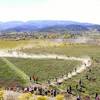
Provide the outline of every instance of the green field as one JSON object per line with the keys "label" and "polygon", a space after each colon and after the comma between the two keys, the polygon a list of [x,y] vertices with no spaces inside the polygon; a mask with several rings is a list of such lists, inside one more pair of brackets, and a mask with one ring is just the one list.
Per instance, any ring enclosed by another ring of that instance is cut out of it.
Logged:
{"label": "green field", "polygon": [[[91,57],[91,58],[93,62],[91,68],[92,72],[89,72],[88,70],[74,77],[66,82],[62,83],[64,84],[59,87],[60,88],[65,89],[67,86],[72,85],[72,89],[73,87],[75,94],[75,87],[79,80],[82,79],[83,83],[85,87],[84,89],[85,93],[83,94],[88,94],[94,97],[96,92],[99,93],[100,93],[100,73],[100,46],[98,45],[81,44],[77,44],[61,43],[54,42],[54,43],[50,41],[46,40],[24,40],[22,41],[22,40],[16,43],[18,43],[22,42],[21,45],[22,43],[23,45],[23,41],[29,41],[27,42],[29,46],[29,42],[32,46],[31,48],[24,48],[25,44],[20,49],[20,51],[25,52],[31,54],[48,54],[46,53],[53,54],[58,54],[70,56],[81,57],[87,56]],[[6,58],[16,66],[22,70],[29,76],[33,75],[34,74],[39,77],[39,81],[41,81],[41,82],[49,78],[50,79],[51,79],[62,74],[62,73],[66,73],[72,70],[74,66],[79,64],[79,62],[73,61],[55,60],[41,60],[23,59],[18,59]],[[2,80],[6,82],[8,81],[6,80],[10,80],[9,83],[4,83],[7,84],[8,84],[13,81],[13,79],[20,81],[19,80],[21,79],[15,78],[12,74],[14,73],[12,73],[10,69],[8,69],[7,65],[1,60],[0,61],[0,65],[4,65],[0,67],[0,76],[1,82],[2,84]],[[87,74],[91,80],[87,80],[86,77]],[[15,43],[9,40],[9,42],[11,44]],[[92,79],[92,78],[96,80],[94,82]],[[7,77],[7,76],[9,72],[9,77]],[[9,70],[10,70],[10,72],[8,71],[5,70]],[[1,49],[1,45],[0,43],[0,47]],[[4,48],[6,48],[3,44]],[[3,43],[3,41],[0,42]],[[7,43],[6,46],[8,43],[8,42],[5,43]],[[9,45],[8,48],[10,48]],[[12,76],[12,81],[11,79]]]}
{"label": "green field", "polygon": [[29,48],[33,48],[31,47],[35,48],[48,47],[53,47],[57,46],[58,47],[62,47],[63,45],[63,43],[57,43],[49,40],[45,40],[44,38],[44,40],[38,39],[30,39],[28,40],[0,40],[0,49],[18,49]]}
{"label": "green field", "polygon": [[[60,86],[59,87],[59,88],[66,89],[66,86],[67,88],[70,84],[72,87],[73,93],[76,95],[80,92],[76,91],[76,85],[78,85],[80,78],[82,82],[82,86],[83,84],[84,88],[82,88],[82,91],[85,91],[81,93],[82,96],[89,95],[91,96],[91,100],[94,100],[95,96],[96,93],[100,94],[100,62],[98,62],[94,61],[93,66],[92,64],[91,68],[88,69],[82,73],[76,76],[71,79],[66,80],[68,81],[62,82],[64,83]],[[86,76],[88,75],[88,80]]]}
{"label": "green field", "polygon": [[17,47],[21,47],[22,45],[22,47],[30,42],[29,40],[22,40],[18,41],[12,40],[0,40],[0,49],[12,49]]}
{"label": "green field", "polygon": [[22,51],[27,53],[31,53],[42,54],[40,53],[44,54],[48,53],[53,54],[60,54],[64,55],[71,56],[81,57],[88,56],[96,58],[100,57],[100,46],[93,45],[79,44],[66,44],[65,46],[61,47],[55,47],[57,46],[53,47],[42,47],[38,48],[40,47],[36,48],[32,48],[28,49],[27,47],[27,49],[23,49]]}
{"label": "green field", "polygon": [[[50,40],[45,40],[35,39],[31,40],[33,39],[29,40],[21,40],[17,41],[13,40],[0,40],[0,49],[10,49],[14,48],[13,49],[18,47],[18,49],[21,49],[19,50],[27,53],[43,54],[48,54],[46,53],[55,54],[63,54],[69,56],[80,56],[78,57],[88,56],[93,57],[99,59],[100,57],[100,46],[96,45],[80,44],[73,44],[62,42],[58,43],[60,42],[54,42]],[[31,44],[31,48],[30,46]],[[25,47],[27,48],[24,48]]]}
{"label": "green field", "polygon": [[[47,60],[43,60],[27,59],[11,58],[7,58],[8,62],[9,61],[15,66],[22,71],[27,75],[29,76],[29,77],[34,75],[37,76],[38,76],[39,80],[39,82],[44,82],[45,80],[47,81],[48,79],[52,79],[56,77],[58,77],[64,74],[65,72],[66,74],[71,71],[76,67],[80,65],[80,62],[76,61],[71,61],[67,60],[69,61],[61,60],[50,60],[52,59]],[[19,77],[18,73],[15,72],[10,68],[8,66],[1,58],[0,61],[0,82],[4,82],[3,83],[2,85],[6,84],[5,85],[10,83],[14,81],[14,82],[18,82],[16,81],[23,83],[23,79],[20,77],[21,75]]]}

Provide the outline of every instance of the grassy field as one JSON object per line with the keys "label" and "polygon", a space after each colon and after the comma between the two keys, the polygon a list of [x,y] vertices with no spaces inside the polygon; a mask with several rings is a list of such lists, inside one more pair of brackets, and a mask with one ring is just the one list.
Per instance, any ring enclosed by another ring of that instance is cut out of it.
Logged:
{"label": "grassy field", "polygon": [[53,54],[63,54],[69,56],[88,56],[93,57],[98,59],[99,57],[100,59],[100,46],[96,45],[80,44],[71,44],[63,42],[54,42],[50,40],[40,40],[36,39],[32,40],[33,39],[29,40],[21,40],[17,41],[13,40],[0,40],[0,49],[10,49],[14,48],[18,49],[17,48],[24,52],[31,53],[42,54],[40,53],[44,54],[48,53]]}
{"label": "grassy field", "polygon": [[11,49],[19,47],[23,47],[23,46],[28,44],[30,41],[31,40],[22,40],[18,41],[14,40],[0,40],[0,49]]}
{"label": "grassy field", "polygon": [[[85,87],[83,90],[86,92],[82,94],[86,95],[90,95],[93,100],[95,96],[95,93],[99,93],[100,95],[100,84],[99,86],[100,82],[100,46],[96,45],[80,44],[67,44],[63,43],[63,47],[62,45],[53,47],[38,47],[23,49],[22,51],[29,53],[37,53],[37,54],[42,52],[42,53],[46,54],[44,53],[57,54],[63,54],[69,56],[83,57],[84,56],[90,56],[93,61],[93,63],[91,67],[92,72],[86,71],[81,74],[78,75],[67,81],[62,85],[59,87],[64,89],[67,88],[70,84],[74,90],[74,91],[77,96],[77,93],[75,89],[75,88],[81,78],[82,80],[82,81]],[[90,76],[89,77],[89,80],[86,79],[86,75]]]}
{"label": "grassy field", "polygon": [[[21,81],[22,79],[22,83],[26,86],[30,85],[31,83],[30,84],[30,79],[28,75],[26,74],[21,70],[19,70],[21,69],[17,67],[11,62],[6,58],[1,58],[4,63],[11,69],[9,70],[12,70],[15,74],[16,75],[18,76]],[[14,58],[13,57],[13,59],[14,59]]]}
{"label": "grassy field", "polygon": [[[59,87],[59,88],[63,88],[63,89],[70,85],[72,85],[72,87],[75,91],[75,87],[79,80],[82,79],[83,85],[84,83],[85,89],[84,87],[85,94],[90,94],[93,98],[96,92],[100,93],[100,73],[100,46],[96,45],[81,44],[77,44],[61,43],[54,43],[50,41],[46,40],[24,40],[18,42],[21,44],[20,42],[25,43],[25,41],[29,41],[26,44],[26,45],[30,43],[33,46],[30,48],[24,48],[25,45],[23,45],[21,49],[19,50],[27,53],[44,54],[48,54],[46,53],[53,54],[60,54],[70,56],[82,57],[86,56],[90,56],[93,61],[93,63],[91,69],[92,72],[89,72],[88,70],[76,76],[69,80]],[[62,61],[56,60],[39,60],[21,59],[16,59],[6,58],[10,61],[16,66],[22,70],[28,75],[31,76],[32,74],[36,74],[39,77],[40,81],[44,81],[45,79],[50,78],[50,79],[56,77],[56,75],[60,75],[61,73],[65,72],[65,73],[71,70],[72,70],[73,66],[78,64],[78,62],[66,61],[68,62],[61,60]],[[18,78],[12,77],[14,76],[10,73],[9,72],[9,77],[6,77],[7,73],[4,73],[5,71],[4,69],[8,66],[6,65],[0,59],[0,65],[4,65],[0,67],[2,70],[3,71],[0,71],[1,78],[0,79],[2,80],[4,76],[4,80],[6,81],[10,79],[10,77],[17,79]],[[1,42],[5,49],[7,47],[3,45],[2,40],[0,43],[0,48],[2,47],[1,44]],[[87,74],[91,80],[87,80],[86,77]],[[5,42],[9,49],[10,48],[7,41]],[[13,42],[11,41],[8,43],[13,44]],[[94,82],[92,79],[92,78],[96,80]],[[6,70],[10,70],[11,69],[6,69]],[[77,93],[76,91],[75,93]],[[3,77],[2,75],[3,74]]]}
{"label": "grassy field", "polygon": [[[82,88],[83,93],[82,91],[81,94],[82,96],[89,95],[91,96],[91,100],[94,100],[95,96],[96,93],[100,94],[100,65],[99,67],[100,63],[100,62],[96,63],[98,62],[94,62],[92,66],[90,66],[92,67],[82,73],[76,76],[71,79],[66,80],[68,81],[62,82],[64,83],[60,86],[58,87],[64,89],[66,89],[70,84],[72,86],[72,90],[75,95],[76,95],[80,92],[78,91],[76,91],[76,85],[80,84],[79,83],[79,81],[81,78],[82,84],[84,87],[85,88]],[[88,80],[87,78],[88,75]]]}
{"label": "grassy field", "polygon": [[[76,61],[72,61],[58,60],[43,60],[27,59],[11,58],[6,58],[6,59],[19,69],[25,73],[25,74],[29,76],[29,77],[34,75],[37,76],[38,76],[40,82],[42,82],[49,79],[52,79],[59,76],[63,75],[64,73],[68,73],[68,72],[73,70],[76,67],[80,65],[80,62]],[[2,81],[5,85],[11,83],[13,81],[17,82],[16,81],[23,83],[23,79],[20,77],[21,75],[19,77],[19,73],[14,71],[12,68],[8,67],[8,64],[6,63],[1,59],[0,60],[0,84]]]}
{"label": "grassy field", "polygon": [[77,44],[73,45],[75,44],[67,46],[61,47],[51,47],[41,48],[43,47],[39,48],[33,48],[21,50],[28,53],[34,53],[38,54],[39,52],[39,54],[44,53],[44,54],[48,53],[53,54],[60,54],[70,56],[76,56],[80,57],[85,56],[96,57],[100,57],[100,46],[90,45],[86,45],[82,44],[84,45],[80,44],[79,45]]}
{"label": "grassy field", "polygon": [[34,39],[29,39],[27,40],[0,40],[0,49],[15,49],[13,48],[17,49],[28,48],[35,48],[48,47],[55,47],[55,46],[59,47],[63,46],[62,43],[59,43],[48,40]]}

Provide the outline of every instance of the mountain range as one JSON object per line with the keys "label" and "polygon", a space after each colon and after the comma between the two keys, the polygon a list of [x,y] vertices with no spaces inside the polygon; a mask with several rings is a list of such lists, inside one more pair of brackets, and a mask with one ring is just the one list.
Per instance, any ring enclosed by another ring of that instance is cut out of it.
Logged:
{"label": "mountain range", "polygon": [[56,32],[71,31],[88,31],[93,30],[100,31],[100,25],[88,23],[84,23],[72,21],[59,21],[53,20],[55,21],[51,20],[38,20],[34,21],[26,21],[28,22],[17,21],[1,22],[0,23],[0,32]]}

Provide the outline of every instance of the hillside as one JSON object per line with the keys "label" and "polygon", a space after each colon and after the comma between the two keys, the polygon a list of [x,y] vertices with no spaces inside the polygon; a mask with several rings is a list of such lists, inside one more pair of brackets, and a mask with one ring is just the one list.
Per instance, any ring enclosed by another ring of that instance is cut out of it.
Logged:
{"label": "hillside", "polygon": [[45,21],[47,20],[43,21],[41,20],[39,21],[32,21],[22,22],[18,21],[17,23],[17,21],[7,22],[3,23],[2,21],[0,24],[0,31],[3,32],[57,32],[72,31],[76,32],[79,31],[88,31],[95,30],[100,31],[100,25],[97,25],[89,23],[83,23],[72,21],[55,21],[57,20],[53,21],[51,19],[51,21],[49,20]]}

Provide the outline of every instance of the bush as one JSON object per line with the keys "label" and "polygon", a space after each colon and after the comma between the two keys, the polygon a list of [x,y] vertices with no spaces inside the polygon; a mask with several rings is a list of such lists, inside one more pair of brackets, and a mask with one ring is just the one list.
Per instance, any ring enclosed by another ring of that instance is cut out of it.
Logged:
{"label": "bush", "polygon": [[37,100],[48,100],[48,97],[46,96],[39,96],[38,95]]}
{"label": "bush", "polygon": [[34,99],[31,93],[24,93],[18,97],[18,100],[34,100]]}
{"label": "bush", "polygon": [[3,100],[4,91],[2,90],[0,90],[0,100]]}
{"label": "bush", "polygon": [[56,100],[64,100],[64,95],[57,95],[56,98]]}

